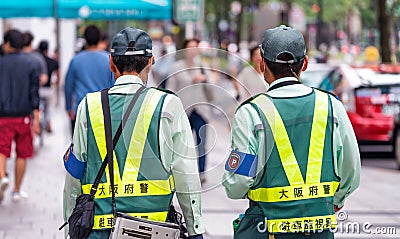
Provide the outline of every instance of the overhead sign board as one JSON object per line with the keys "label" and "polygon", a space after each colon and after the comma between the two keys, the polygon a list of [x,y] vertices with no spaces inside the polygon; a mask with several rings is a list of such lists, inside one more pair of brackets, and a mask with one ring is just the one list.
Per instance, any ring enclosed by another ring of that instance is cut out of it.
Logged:
{"label": "overhead sign board", "polygon": [[172,0],[120,0],[116,1],[104,0],[23,0],[0,0],[0,18],[27,17],[46,17],[71,18],[117,20],[122,19],[155,20],[172,20]]}
{"label": "overhead sign board", "polygon": [[202,0],[175,0],[174,5],[174,18],[176,22],[182,23],[191,22],[195,22],[203,20],[204,8],[204,1]]}

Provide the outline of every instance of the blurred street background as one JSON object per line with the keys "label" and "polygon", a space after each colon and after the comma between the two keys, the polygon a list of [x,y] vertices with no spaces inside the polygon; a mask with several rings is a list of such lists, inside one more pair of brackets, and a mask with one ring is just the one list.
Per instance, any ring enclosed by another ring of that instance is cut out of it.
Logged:
{"label": "blurred street background", "polygon": [[[35,156],[29,161],[22,188],[30,195],[28,199],[17,203],[12,202],[9,189],[0,205],[0,239],[17,239],[28,238],[61,239],[64,234],[57,228],[63,224],[62,209],[62,195],[65,172],[62,157],[71,141],[71,128],[64,101],[64,80],[71,59],[85,48],[83,33],[86,26],[93,24],[100,28],[104,36],[104,49],[108,51],[111,39],[119,31],[127,26],[145,29],[153,39],[153,49],[156,60],[154,71],[150,74],[149,85],[160,86],[170,72],[165,72],[180,55],[175,53],[181,49],[185,39],[199,38],[200,58],[214,70],[211,75],[215,96],[206,109],[209,119],[207,141],[206,181],[203,185],[203,213],[207,239],[224,239],[233,238],[232,221],[247,208],[247,200],[231,200],[226,197],[221,181],[225,162],[229,154],[229,140],[231,121],[234,110],[245,97],[240,93],[239,86],[246,87],[240,79],[240,74],[245,67],[258,65],[252,59],[251,49],[259,44],[266,29],[284,24],[297,28],[304,34],[311,63],[308,70],[300,76],[304,84],[330,91],[338,95],[345,106],[359,142],[362,159],[361,187],[350,196],[338,218],[337,238],[400,238],[400,126],[400,5],[400,0],[280,0],[245,0],[241,1],[225,0],[75,0],[39,0],[33,1],[1,0],[0,5],[0,44],[4,32],[10,29],[31,32],[34,37],[32,45],[34,50],[39,49],[39,42],[46,40],[48,44],[48,56],[58,61],[60,68],[59,78],[51,77],[51,87],[55,90],[49,105],[52,124],[51,130],[44,125],[42,135],[35,137]],[[15,154],[7,163],[7,171],[13,184]]]}

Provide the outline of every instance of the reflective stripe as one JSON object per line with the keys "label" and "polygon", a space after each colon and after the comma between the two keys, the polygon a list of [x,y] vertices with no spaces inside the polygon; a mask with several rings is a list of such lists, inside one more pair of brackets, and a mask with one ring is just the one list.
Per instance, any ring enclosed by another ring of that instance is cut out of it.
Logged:
{"label": "reflective stripe", "polygon": [[[112,214],[109,214],[105,215],[95,215],[94,218],[94,222],[93,229],[108,229],[112,228],[113,224],[113,216]],[[126,213],[128,214],[135,217],[149,219],[155,221],[165,222],[168,212],[153,212],[149,213]]]}
{"label": "reflective stripe", "polygon": [[[138,114],[134,127],[125,162],[123,175],[121,180],[118,164],[115,153],[113,151],[114,159],[114,178],[115,184],[124,185],[118,189],[119,196],[162,195],[170,194],[174,189],[174,183],[172,177],[166,180],[136,181],[139,171],[143,152],[147,137],[148,130],[154,113],[161,98],[166,93],[156,90],[149,90],[146,94]],[[101,93],[99,92],[88,94],[87,99],[88,110],[97,146],[101,157],[104,158],[106,154],[106,148],[104,128],[104,117],[102,112],[101,99]],[[111,197],[108,183],[104,183],[99,185],[96,197],[100,195],[100,198]],[[146,194],[137,193],[141,184],[145,185],[146,184],[152,189]],[[82,185],[82,190],[85,192],[90,192],[91,183],[86,185]],[[128,193],[133,191],[128,188],[127,193],[125,193],[125,186],[131,186],[132,184],[137,185],[133,190],[134,193]],[[107,182],[109,182],[109,178],[108,165],[106,169]],[[101,189],[103,185],[105,189],[103,193]]]}
{"label": "reflective stripe", "polygon": [[[141,196],[167,195],[171,194],[171,185],[173,180],[172,176],[167,180],[159,180],[143,181],[125,182],[114,185],[115,191],[115,196],[118,197]],[[108,183],[100,183],[97,191],[95,197],[96,199],[107,198],[111,197],[111,185]],[[82,185],[82,192],[89,195],[92,184]]]}
{"label": "reflective stripe", "polygon": [[316,96],[314,113],[311,133],[310,144],[309,148],[307,169],[306,176],[306,184],[318,183],[320,182],[322,163],[324,148],[326,127],[328,118],[328,95],[317,90],[315,90]]}
{"label": "reflective stripe", "polygon": [[301,185],[291,186],[268,188],[260,188],[248,191],[248,197],[254,201],[261,202],[276,202],[293,201],[300,200],[317,198],[326,197],[332,197],[336,191],[339,186],[339,182],[325,182],[321,183],[307,184]]}
{"label": "reflective stripe", "polygon": [[101,94],[100,92],[96,92],[87,95],[87,104],[90,121],[94,134],[97,146],[100,153],[101,159],[104,159],[105,156],[107,151],[106,146],[105,134],[104,127],[104,119],[103,115],[102,106],[99,102],[101,102]]}
{"label": "reflective stripe", "polygon": [[272,233],[285,233],[292,232],[290,233],[303,232],[313,232],[313,230],[318,231],[325,229],[332,228],[336,228],[336,217],[334,213],[333,215],[323,216],[307,217],[299,218],[285,219],[281,219],[271,220],[267,219],[268,231]]}
{"label": "reflective stripe", "polygon": [[303,185],[304,181],[302,175],[292,148],[292,146],[283,122],[278,111],[272,102],[266,95],[261,95],[252,101],[260,108],[267,120],[270,126],[280,157],[283,167],[290,185]]}
{"label": "reflective stripe", "polygon": [[127,156],[122,177],[122,182],[129,182],[133,180],[137,180],[138,175],[143,152],[146,141],[149,128],[154,112],[161,98],[165,93],[157,90],[148,90],[139,112],[137,118],[133,131]]}
{"label": "reflective stripe", "polygon": [[[96,92],[94,93],[87,94],[87,104],[90,121],[95,138],[98,149],[102,160],[105,158],[107,152],[105,136],[104,123],[104,117],[102,109],[101,100],[101,92]],[[113,159],[114,167],[114,182],[117,183],[120,181],[119,172],[119,167],[117,161]],[[109,180],[109,175],[108,164],[106,170],[106,176],[108,182]],[[116,158],[115,152],[113,150],[113,158]]]}

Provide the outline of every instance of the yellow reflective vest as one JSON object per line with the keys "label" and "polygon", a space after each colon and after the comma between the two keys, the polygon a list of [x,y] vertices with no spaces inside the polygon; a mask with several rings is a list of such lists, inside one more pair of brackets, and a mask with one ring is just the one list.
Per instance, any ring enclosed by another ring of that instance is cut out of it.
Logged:
{"label": "yellow reflective vest", "polygon": [[[133,216],[159,221],[165,221],[174,192],[174,186],[171,174],[162,164],[158,145],[159,139],[159,123],[164,100],[168,93],[154,88],[147,88],[140,95],[131,113],[120,138],[114,150],[114,187],[117,211],[127,213]],[[100,92],[87,94],[87,148],[87,166],[86,171],[81,181],[83,193],[89,193],[98,171],[106,154],[106,143],[104,129],[104,119],[102,109]],[[95,197],[95,207],[94,230],[111,229],[113,221],[111,205],[111,187],[109,181],[109,172],[107,167],[98,187]],[[109,98],[111,109],[112,132],[115,133],[121,121],[126,108],[133,96],[132,94],[110,94]]]}
{"label": "yellow reflective vest", "polygon": [[280,98],[272,98],[264,94],[258,95],[249,102],[258,112],[263,122],[266,141],[267,159],[264,168],[263,177],[248,191],[248,198],[260,205],[265,215],[269,233],[290,233],[311,231],[315,230],[319,231],[335,227],[336,221],[334,210],[333,197],[339,186],[339,178],[335,173],[333,164],[332,137],[333,125],[332,106],[328,94],[316,90],[310,94],[290,99]]}

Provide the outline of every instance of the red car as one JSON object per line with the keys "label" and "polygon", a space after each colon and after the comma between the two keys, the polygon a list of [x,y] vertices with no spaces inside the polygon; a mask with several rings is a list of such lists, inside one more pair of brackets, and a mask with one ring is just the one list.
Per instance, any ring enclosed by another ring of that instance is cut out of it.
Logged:
{"label": "red car", "polygon": [[400,110],[400,66],[394,65],[367,66],[361,67],[354,67],[347,65],[330,68],[329,72],[325,74],[320,82],[312,81],[312,72],[317,72],[320,67],[310,64],[309,68],[305,71],[301,77],[306,85],[315,86],[320,89],[330,91],[337,95],[341,100],[346,109],[351,122],[360,145],[367,144],[390,145],[400,169],[400,131],[398,131]]}

